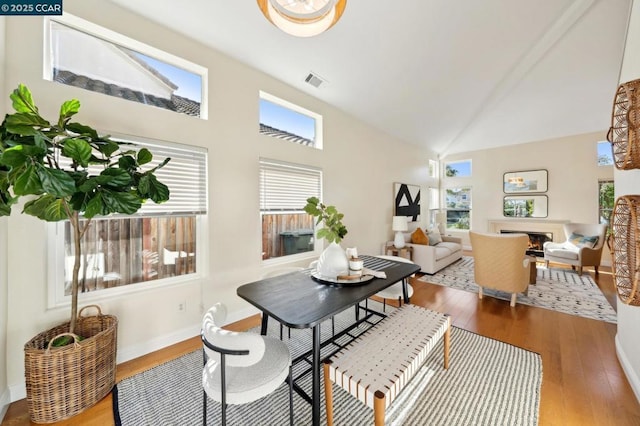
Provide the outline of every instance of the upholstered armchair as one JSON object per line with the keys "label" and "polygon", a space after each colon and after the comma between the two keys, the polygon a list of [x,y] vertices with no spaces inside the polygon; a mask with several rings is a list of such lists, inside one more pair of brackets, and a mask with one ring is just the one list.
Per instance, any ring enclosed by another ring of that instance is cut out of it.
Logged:
{"label": "upholstered armchair", "polygon": [[483,298],[483,287],[511,293],[511,307],[516,306],[517,293],[525,292],[528,288],[530,270],[528,257],[524,257],[530,240],[526,234],[486,234],[469,231],[474,261],[474,278],[479,287],[479,299]]}
{"label": "upholstered armchair", "polygon": [[564,232],[566,237],[566,241],[561,243],[547,242],[544,245],[544,260],[547,267],[550,261],[559,263],[570,264],[575,271],[577,266],[578,275],[582,275],[582,270],[583,266],[593,266],[597,275],[600,264],[602,252],[605,240],[607,225],[598,224],[569,223],[564,225]]}

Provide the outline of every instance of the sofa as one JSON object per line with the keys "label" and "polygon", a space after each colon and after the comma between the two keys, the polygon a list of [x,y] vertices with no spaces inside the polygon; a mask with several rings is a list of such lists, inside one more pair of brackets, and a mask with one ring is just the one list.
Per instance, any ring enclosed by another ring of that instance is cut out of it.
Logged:
{"label": "sofa", "polygon": [[[436,235],[432,232],[424,234],[432,236],[427,244],[412,243],[412,233],[403,233],[406,247],[412,247],[412,261],[421,267],[421,272],[429,274],[433,274],[463,257],[463,252],[462,242],[461,238],[448,236],[437,233],[437,237],[433,238]],[[393,246],[393,241],[389,241],[384,247],[383,254],[386,254],[386,247]]]}

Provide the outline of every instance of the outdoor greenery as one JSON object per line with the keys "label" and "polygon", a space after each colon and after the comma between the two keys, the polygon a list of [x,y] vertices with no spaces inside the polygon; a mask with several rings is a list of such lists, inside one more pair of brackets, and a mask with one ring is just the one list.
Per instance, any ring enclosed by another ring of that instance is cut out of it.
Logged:
{"label": "outdoor greenery", "polygon": [[341,221],[343,219],[344,215],[338,212],[335,206],[327,206],[320,202],[318,198],[314,197],[307,198],[307,204],[304,208],[304,211],[317,218],[316,225],[323,223],[324,227],[317,231],[317,237],[326,239],[329,243],[334,242],[339,243],[348,232],[346,228]]}
{"label": "outdoor greenery", "polygon": [[116,213],[132,214],[138,211],[147,199],[160,203],[169,200],[169,188],[157,180],[154,172],[168,163],[169,157],[155,167],[145,171],[140,167],[152,161],[153,157],[150,151],[143,148],[136,152],[129,143],[111,140],[108,136],[101,136],[91,127],[70,120],[79,111],[80,103],[76,98],[62,103],[57,121],[52,124],[41,116],[28,88],[21,84],[10,95],[15,113],[6,116],[0,127],[0,216],[7,216],[20,197],[28,197],[22,212],[50,222],[69,220],[73,228],[75,262],[73,268],[70,334],[74,332],[77,313],[78,282],[82,259],[81,240],[94,216]]}

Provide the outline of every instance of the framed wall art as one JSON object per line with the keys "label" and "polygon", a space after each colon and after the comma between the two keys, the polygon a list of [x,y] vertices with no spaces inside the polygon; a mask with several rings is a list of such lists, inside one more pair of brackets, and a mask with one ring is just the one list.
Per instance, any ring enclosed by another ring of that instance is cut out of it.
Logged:
{"label": "framed wall art", "polygon": [[421,196],[420,186],[400,183],[394,183],[394,216],[407,216],[409,222],[417,222],[420,218],[420,194]]}

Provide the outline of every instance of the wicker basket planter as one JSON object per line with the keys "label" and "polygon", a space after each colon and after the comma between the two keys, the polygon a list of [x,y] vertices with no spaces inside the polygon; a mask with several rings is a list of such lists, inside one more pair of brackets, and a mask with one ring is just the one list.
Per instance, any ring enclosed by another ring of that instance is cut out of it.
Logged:
{"label": "wicker basket planter", "polygon": [[640,195],[620,196],[616,201],[612,217],[613,241],[612,256],[613,276],[619,297],[623,303],[634,306],[640,306],[640,291],[638,283],[640,271]]}
{"label": "wicker basket planter", "polygon": [[[85,338],[63,347],[51,348],[49,343],[60,335],[68,334],[70,322],[65,323],[41,333],[24,345],[25,360],[25,373],[28,408],[31,420],[36,423],[50,423],[69,418],[92,406],[111,392],[115,382],[117,335],[117,317],[110,315],[103,315],[99,307],[93,304],[80,310],[75,332]],[[98,315],[82,317],[83,310],[91,307],[97,308]]]}
{"label": "wicker basket planter", "polygon": [[640,79],[624,83],[619,86],[614,99],[611,125],[607,138],[612,144],[612,154],[616,168],[623,170],[636,169],[640,167]]}

